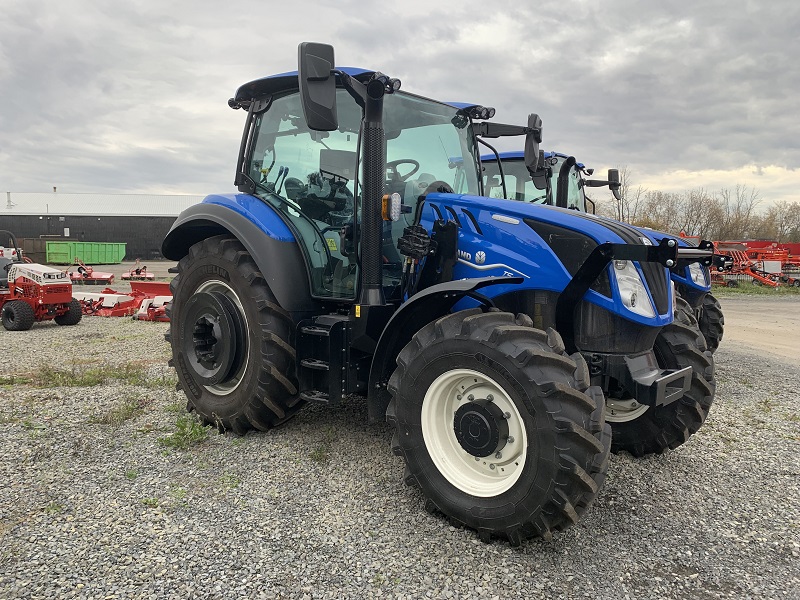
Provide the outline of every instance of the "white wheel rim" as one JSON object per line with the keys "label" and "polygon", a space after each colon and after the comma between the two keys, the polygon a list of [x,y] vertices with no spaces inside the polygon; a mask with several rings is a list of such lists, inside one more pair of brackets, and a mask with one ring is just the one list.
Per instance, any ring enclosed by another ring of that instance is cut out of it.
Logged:
{"label": "white wheel rim", "polygon": [[238,296],[232,288],[224,282],[217,280],[212,280],[203,283],[196,289],[195,293],[209,292],[220,292],[227,296],[237,307],[244,322],[244,330],[246,338],[246,359],[238,370],[228,379],[221,383],[214,385],[204,385],[203,387],[210,392],[216,395],[223,396],[227,395],[234,391],[240,384],[250,356],[250,335],[249,326],[244,308]]}
{"label": "white wheel rim", "polygon": [[635,399],[617,400],[619,399],[606,399],[606,421],[611,422],[620,423],[635,420],[645,413],[648,409],[648,405],[638,403]]}
{"label": "white wheel rim", "polygon": [[[528,442],[525,426],[519,410],[504,389],[488,376],[476,371],[467,369],[455,369],[444,373],[435,379],[428,389],[423,400],[421,415],[422,434],[427,451],[437,469],[453,486],[466,493],[479,497],[493,497],[506,492],[518,481],[525,465]],[[475,399],[485,399],[491,396],[492,402],[505,414],[508,425],[508,441],[499,453],[499,457],[495,453],[483,458],[472,455],[463,448],[457,439],[454,428],[454,417],[458,408],[469,402],[470,394]]]}

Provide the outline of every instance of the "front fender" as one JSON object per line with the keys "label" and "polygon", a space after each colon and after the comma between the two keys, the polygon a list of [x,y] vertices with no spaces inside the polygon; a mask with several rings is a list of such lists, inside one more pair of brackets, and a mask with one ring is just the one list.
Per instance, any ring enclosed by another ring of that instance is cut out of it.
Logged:
{"label": "front fender", "polygon": [[300,249],[291,231],[274,209],[253,196],[237,194],[208,196],[204,201],[185,210],[178,217],[162,243],[162,255],[172,260],[179,260],[185,256],[192,245],[211,236],[228,233],[236,237],[252,257],[281,307],[290,312],[299,312],[317,309],[317,304],[311,297],[307,276],[298,276],[299,273],[306,273],[306,266]]}
{"label": "front fender", "polygon": [[385,419],[385,412],[391,398],[387,388],[388,380],[395,368],[397,356],[402,349],[423,326],[449,313],[453,306],[466,296],[471,296],[486,305],[492,306],[491,301],[477,293],[480,288],[501,284],[518,284],[523,281],[523,277],[485,277],[450,281],[431,286],[408,299],[391,317],[380,337],[371,364],[368,392],[368,414],[370,423]]}

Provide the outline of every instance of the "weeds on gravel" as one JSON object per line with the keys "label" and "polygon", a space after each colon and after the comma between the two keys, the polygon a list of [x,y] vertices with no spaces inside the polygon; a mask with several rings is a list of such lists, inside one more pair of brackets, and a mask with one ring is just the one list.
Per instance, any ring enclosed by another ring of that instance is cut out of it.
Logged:
{"label": "weeds on gravel", "polygon": [[201,443],[207,438],[212,427],[208,425],[203,425],[198,417],[193,414],[185,414],[178,417],[176,424],[176,428],[174,432],[159,439],[159,443],[168,448],[184,450],[194,445]]}
{"label": "weeds on gravel", "polygon": [[142,414],[145,408],[151,401],[147,399],[140,398],[138,399],[128,399],[117,405],[112,407],[105,412],[101,414],[93,416],[90,421],[97,424],[109,425],[115,428],[119,427],[127,421],[136,417]]}
{"label": "weeds on gravel", "polygon": [[331,426],[327,426],[322,431],[322,436],[323,438],[320,444],[312,450],[309,456],[314,462],[325,463],[329,460],[332,448],[331,447],[332,443],[336,438],[336,432],[335,428]]}
{"label": "weeds on gravel", "polygon": [[29,378],[23,376],[15,375],[0,375],[0,387],[17,385],[29,383]]}
{"label": "weeds on gravel", "polygon": [[93,387],[114,380],[130,385],[152,388],[165,388],[173,389],[177,381],[176,376],[164,375],[156,377],[148,377],[146,365],[138,362],[129,362],[116,365],[103,365],[80,369],[73,363],[70,368],[58,368],[46,365],[40,366],[37,372],[23,381],[18,379],[18,383],[30,383],[36,387],[46,388],[53,387]]}
{"label": "weeds on gravel", "polygon": [[143,498],[139,501],[144,505],[151,508],[157,508],[159,504],[159,502],[158,498],[152,497],[146,497],[148,498]]}

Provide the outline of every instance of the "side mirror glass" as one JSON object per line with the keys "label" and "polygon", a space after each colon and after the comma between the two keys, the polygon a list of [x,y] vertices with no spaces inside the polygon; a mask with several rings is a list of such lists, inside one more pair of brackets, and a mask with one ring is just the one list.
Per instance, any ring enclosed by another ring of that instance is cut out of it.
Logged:
{"label": "side mirror glass", "polygon": [[302,106],[306,122],[310,129],[318,131],[332,131],[338,128],[338,120],[336,106],[336,88],[335,75],[330,72],[334,67],[334,50],[331,45],[311,42],[302,42],[298,48],[298,76]]}
{"label": "side mirror glass", "polygon": [[614,197],[618,200],[622,200],[621,193],[621,188],[619,170],[617,169],[609,169],[608,172],[609,189],[610,189]]}

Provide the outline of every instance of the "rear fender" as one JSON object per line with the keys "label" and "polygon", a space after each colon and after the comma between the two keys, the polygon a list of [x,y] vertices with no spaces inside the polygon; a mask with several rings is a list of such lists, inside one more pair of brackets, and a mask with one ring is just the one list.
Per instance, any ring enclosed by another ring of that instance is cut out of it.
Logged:
{"label": "rear fender", "polygon": [[468,296],[477,300],[485,307],[492,307],[493,303],[479,292],[480,288],[500,284],[518,284],[523,282],[523,277],[486,277],[471,279],[463,279],[436,284],[411,297],[395,312],[382,333],[373,356],[370,372],[368,392],[368,414],[370,422],[384,420],[386,410],[391,398],[387,388],[388,381],[396,366],[396,358],[402,349],[423,326],[449,313],[454,305],[460,300]]}
{"label": "rear fender", "polygon": [[252,257],[281,307],[290,312],[315,310],[318,304],[311,298],[307,276],[298,276],[299,273],[306,273],[306,266],[300,249],[291,231],[272,207],[248,194],[208,196],[203,202],[187,209],[180,214],[162,243],[162,253],[165,257],[176,261],[185,256],[192,245],[209,237],[229,233],[239,240]]}

